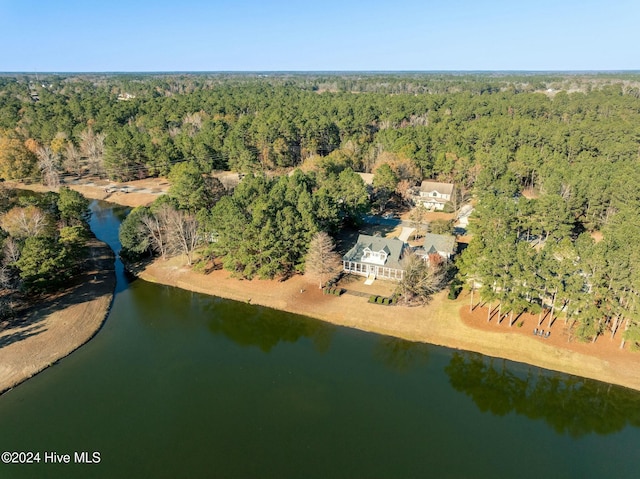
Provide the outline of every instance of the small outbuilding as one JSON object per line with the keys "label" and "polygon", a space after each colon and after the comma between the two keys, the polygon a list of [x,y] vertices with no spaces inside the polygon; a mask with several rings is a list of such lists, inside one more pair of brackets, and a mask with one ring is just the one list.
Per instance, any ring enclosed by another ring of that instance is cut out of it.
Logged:
{"label": "small outbuilding", "polygon": [[425,235],[423,246],[416,251],[416,253],[426,259],[431,254],[437,253],[442,257],[448,260],[455,254],[456,244],[456,238],[452,235],[445,235],[429,233]]}

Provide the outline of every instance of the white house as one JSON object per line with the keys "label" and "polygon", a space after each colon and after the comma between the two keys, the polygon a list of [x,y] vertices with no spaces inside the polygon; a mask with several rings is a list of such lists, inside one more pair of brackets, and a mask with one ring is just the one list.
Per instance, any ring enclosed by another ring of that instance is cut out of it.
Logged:
{"label": "white house", "polygon": [[422,205],[428,209],[439,210],[443,210],[445,205],[453,200],[455,192],[455,186],[451,183],[443,183],[424,180],[416,192],[414,190],[413,201],[416,206]]}
{"label": "white house", "polygon": [[343,271],[358,275],[383,279],[402,280],[405,271],[401,265],[401,261],[408,247],[404,242],[397,238],[386,238],[360,234],[356,243],[343,257]]}

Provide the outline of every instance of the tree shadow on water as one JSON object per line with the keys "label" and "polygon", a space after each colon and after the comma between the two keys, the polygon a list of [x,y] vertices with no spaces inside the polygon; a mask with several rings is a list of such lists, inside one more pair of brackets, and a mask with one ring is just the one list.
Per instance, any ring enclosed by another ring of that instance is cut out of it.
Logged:
{"label": "tree shadow on water", "polygon": [[417,368],[424,366],[428,361],[429,357],[429,345],[423,343],[415,342],[393,337],[381,336],[377,342],[374,351],[374,357],[391,370],[396,372],[405,373]]}
{"label": "tree shadow on water", "polygon": [[318,352],[323,352],[328,349],[336,327],[326,323],[261,306],[257,306],[228,300],[211,301],[204,308],[209,315],[208,328],[213,335],[222,335],[240,346],[254,346],[266,353],[270,351],[280,343],[294,343],[303,338],[309,338]]}
{"label": "tree shadow on water", "polygon": [[542,419],[558,433],[578,437],[593,433],[604,435],[615,433],[627,426],[640,427],[640,392],[594,380],[544,370],[530,366],[523,372],[506,360],[487,357],[473,352],[455,352],[446,370],[453,388],[469,396],[482,412],[489,412],[500,417],[512,412],[523,415],[531,419]]}

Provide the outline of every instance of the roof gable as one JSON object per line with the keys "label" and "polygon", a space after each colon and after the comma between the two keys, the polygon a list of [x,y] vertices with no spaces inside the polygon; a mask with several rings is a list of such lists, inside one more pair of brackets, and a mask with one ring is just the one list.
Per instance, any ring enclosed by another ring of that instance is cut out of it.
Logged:
{"label": "roof gable", "polygon": [[366,247],[371,251],[378,252],[383,251],[388,255],[383,266],[401,269],[400,262],[406,244],[401,240],[397,238],[386,238],[360,234],[356,243],[342,258],[346,261],[355,261],[360,262],[363,253]]}
{"label": "roof gable", "polygon": [[428,233],[424,238],[424,249],[427,253],[438,252],[442,252],[450,254],[453,254],[455,245],[455,236],[449,235],[444,235]]}
{"label": "roof gable", "polygon": [[371,173],[357,173],[362,179],[365,184],[365,185],[372,186],[373,184],[373,179],[374,175]]}
{"label": "roof gable", "polygon": [[421,192],[431,192],[435,191],[442,195],[452,195],[454,188],[454,184],[450,183],[443,183],[425,180],[421,182],[420,189]]}

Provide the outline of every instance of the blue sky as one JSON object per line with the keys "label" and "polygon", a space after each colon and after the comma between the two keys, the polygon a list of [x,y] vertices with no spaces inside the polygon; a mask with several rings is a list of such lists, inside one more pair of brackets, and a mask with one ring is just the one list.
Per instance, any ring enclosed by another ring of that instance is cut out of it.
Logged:
{"label": "blue sky", "polygon": [[314,1],[286,0],[175,0],[0,0],[0,71],[42,72],[93,71],[222,71],[415,70],[640,70],[640,0],[540,0],[533,2],[498,0],[416,0],[404,1],[318,0]]}

